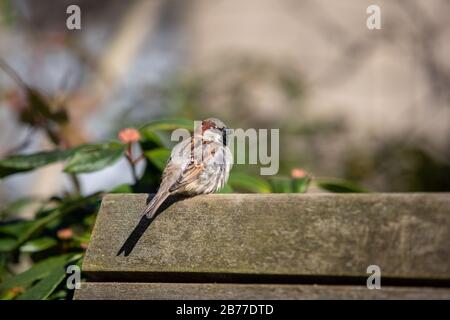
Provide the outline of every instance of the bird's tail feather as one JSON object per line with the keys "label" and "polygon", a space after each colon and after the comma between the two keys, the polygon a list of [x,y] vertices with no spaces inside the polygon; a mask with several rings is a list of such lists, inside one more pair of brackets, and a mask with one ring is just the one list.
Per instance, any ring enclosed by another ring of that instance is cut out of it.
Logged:
{"label": "bird's tail feather", "polygon": [[147,206],[144,211],[143,211],[141,216],[145,216],[149,219],[153,217],[158,209],[167,198],[170,194],[170,193],[166,191],[161,191],[163,192],[158,192],[152,199]]}

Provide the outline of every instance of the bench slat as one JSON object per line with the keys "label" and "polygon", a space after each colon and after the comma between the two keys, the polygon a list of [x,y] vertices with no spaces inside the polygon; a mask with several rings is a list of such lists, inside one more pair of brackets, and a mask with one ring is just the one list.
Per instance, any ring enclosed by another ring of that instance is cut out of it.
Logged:
{"label": "bench slat", "polygon": [[[133,248],[127,239],[139,223],[139,215],[146,203],[147,194],[113,194],[105,196],[94,228],[92,238],[83,263],[83,272],[95,279],[121,281],[133,280],[197,282],[252,282],[260,277],[262,282],[280,282],[277,278],[302,276],[349,277],[367,278],[366,268],[370,265],[379,265],[383,277],[393,278],[450,280],[450,195],[445,193],[427,194],[285,194],[220,194],[201,196],[177,202],[161,213],[142,235]],[[124,242],[128,256],[117,255]]]}
{"label": "bench slat", "polygon": [[444,288],[383,287],[379,290],[370,290],[362,286],[303,285],[244,284],[212,284],[204,283],[200,284],[184,283],[107,283],[82,283],[81,289],[75,291],[74,299],[81,300],[107,299],[116,300],[180,299],[226,299],[246,299],[250,300],[263,299],[450,299],[450,289]]}

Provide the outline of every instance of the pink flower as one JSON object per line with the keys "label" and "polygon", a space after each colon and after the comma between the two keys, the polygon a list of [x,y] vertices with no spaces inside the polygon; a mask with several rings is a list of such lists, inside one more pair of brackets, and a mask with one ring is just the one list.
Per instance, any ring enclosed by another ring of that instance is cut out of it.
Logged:
{"label": "pink flower", "polygon": [[295,179],[300,179],[305,177],[309,175],[308,174],[305,170],[299,168],[295,168],[291,170],[291,177]]}
{"label": "pink flower", "polygon": [[84,242],[80,243],[80,246],[81,248],[86,250],[88,247],[89,243],[87,242]]}
{"label": "pink flower", "polygon": [[127,144],[139,141],[141,137],[139,131],[133,128],[127,128],[123,129],[119,132],[118,137],[120,141]]}
{"label": "pink flower", "polygon": [[73,237],[73,232],[71,228],[64,228],[66,229],[62,229],[58,230],[57,235],[58,238],[62,240],[67,240]]}

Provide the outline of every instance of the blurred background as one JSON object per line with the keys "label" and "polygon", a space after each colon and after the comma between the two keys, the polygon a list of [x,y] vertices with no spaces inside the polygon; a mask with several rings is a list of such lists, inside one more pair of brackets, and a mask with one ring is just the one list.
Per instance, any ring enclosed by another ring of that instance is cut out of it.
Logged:
{"label": "blurred background", "polygon": [[[69,147],[115,137],[121,128],[139,126],[153,119],[177,117],[194,120],[212,116],[220,118],[232,128],[280,128],[280,173],[289,175],[292,168],[301,168],[316,176],[333,176],[353,181],[370,190],[391,192],[428,191],[450,191],[450,41],[450,0],[417,1],[315,0],[192,0],[188,1],[166,0],[93,1],[83,0],[0,0],[0,56],[3,70],[10,68],[10,73],[0,71],[0,159],[15,153],[30,153],[51,148],[47,135],[31,127],[21,116],[26,104],[14,72],[28,85],[38,90],[55,106],[67,110],[70,120],[64,127],[64,144]],[[0,202],[8,202],[28,195],[47,197],[69,187],[68,178],[61,172],[62,164],[54,164],[38,170],[5,178],[0,183]],[[122,159],[114,165],[98,172],[80,175],[81,190],[86,194],[131,181],[126,161]],[[380,5],[382,30],[368,30],[366,8],[372,4]],[[81,30],[68,30],[66,9],[71,3],[81,7]]]}

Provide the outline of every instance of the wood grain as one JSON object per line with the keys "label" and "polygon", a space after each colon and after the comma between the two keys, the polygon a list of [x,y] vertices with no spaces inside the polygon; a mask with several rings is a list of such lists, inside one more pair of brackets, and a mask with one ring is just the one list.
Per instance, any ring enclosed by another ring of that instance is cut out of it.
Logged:
{"label": "wood grain", "polygon": [[[140,221],[140,213],[148,199],[146,194],[112,194],[104,197],[83,265],[83,271],[92,279],[107,281],[204,282],[302,282],[302,277],[349,278],[366,279],[368,265],[377,265],[381,267],[382,278],[448,281],[450,277],[450,196],[445,193],[428,194],[220,194],[201,196],[177,202],[158,215],[145,232],[142,224],[138,233],[136,227]],[[133,248],[126,248],[127,256],[117,254],[135,229],[134,235],[144,232]]]}
{"label": "wood grain", "polygon": [[246,284],[176,283],[82,283],[81,290],[76,290],[74,298],[78,300],[95,300],[99,299],[126,300],[168,299],[183,300],[187,299],[196,300],[205,299],[218,300],[228,300],[289,299],[450,299],[450,289],[436,288],[392,287],[383,287],[378,290],[370,290],[362,286],[305,285]]}

